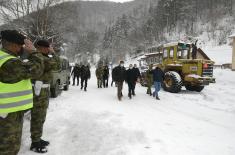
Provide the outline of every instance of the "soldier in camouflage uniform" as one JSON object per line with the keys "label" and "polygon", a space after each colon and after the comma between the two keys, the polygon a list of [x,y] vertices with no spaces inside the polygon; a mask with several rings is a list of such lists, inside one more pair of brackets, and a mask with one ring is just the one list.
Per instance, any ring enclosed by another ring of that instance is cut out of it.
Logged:
{"label": "soldier in camouflage uniform", "polygon": [[[6,30],[1,32],[2,40],[2,47],[1,52],[7,55],[14,56],[15,58],[8,59],[7,61],[0,65],[0,85],[10,84],[13,86],[15,86],[22,81],[28,80],[30,85],[31,95],[32,93],[32,87],[30,81],[31,78],[36,78],[41,75],[44,67],[43,61],[41,58],[41,54],[37,52],[32,52],[34,48],[31,41],[25,39],[25,37],[14,30]],[[22,130],[23,122],[23,118],[25,111],[21,109],[22,110],[14,110],[14,112],[5,113],[1,113],[4,108],[0,108],[0,155],[16,155],[19,151],[21,143]],[[23,62],[22,60],[17,57],[22,50],[23,44],[25,44],[24,51],[29,53],[28,61]],[[4,104],[4,95],[2,92],[4,88],[0,86],[0,105]],[[27,94],[18,94],[19,97],[23,97]],[[2,58],[1,56],[0,61],[4,60]],[[27,110],[27,108],[24,109]]]}
{"label": "soldier in camouflage uniform", "polygon": [[[42,53],[42,57],[45,66],[43,74],[39,77],[32,80],[32,83],[34,87],[34,106],[31,111],[31,129],[30,127],[32,143],[30,149],[31,150],[35,152],[42,153],[43,153],[47,152],[46,146],[48,146],[49,142],[42,139],[41,139],[43,132],[43,125],[45,121],[47,112],[47,110],[49,103],[49,98],[50,90],[49,85],[52,78],[52,71],[54,70],[58,70],[59,62],[59,58],[55,54],[50,46],[49,42],[46,40],[38,40],[35,44],[35,46],[40,53]],[[36,91],[39,90],[39,92]]]}
{"label": "soldier in camouflage uniform", "polygon": [[103,69],[102,65],[99,65],[97,69],[96,68],[96,72],[97,82],[98,88],[102,88],[103,78]]}
{"label": "soldier in camouflage uniform", "polygon": [[153,66],[151,65],[153,64],[149,65],[149,69],[146,71],[146,75],[147,89],[147,95],[148,93],[151,97],[152,95],[152,93],[151,88],[153,84],[153,75],[151,74],[152,68]]}

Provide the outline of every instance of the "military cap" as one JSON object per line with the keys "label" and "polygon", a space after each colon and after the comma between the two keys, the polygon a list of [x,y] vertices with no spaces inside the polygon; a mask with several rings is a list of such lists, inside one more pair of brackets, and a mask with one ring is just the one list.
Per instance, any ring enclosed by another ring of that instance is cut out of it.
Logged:
{"label": "military cap", "polygon": [[5,31],[1,31],[1,36],[2,40],[5,40],[9,42],[14,43],[21,45],[25,44],[24,43],[24,39],[25,41],[26,37],[18,32],[19,31],[13,30],[3,30]]}
{"label": "military cap", "polygon": [[43,39],[42,40],[38,40],[35,44],[35,46],[49,47],[50,47],[50,44],[47,40]]}

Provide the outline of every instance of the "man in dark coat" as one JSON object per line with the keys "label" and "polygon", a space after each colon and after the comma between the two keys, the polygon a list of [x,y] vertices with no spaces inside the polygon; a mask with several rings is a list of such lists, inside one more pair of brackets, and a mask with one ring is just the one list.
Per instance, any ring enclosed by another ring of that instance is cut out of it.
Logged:
{"label": "man in dark coat", "polygon": [[73,69],[71,75],[73,75],[73,87],[75,84],[75,79],[77,79],[77,87],[79,85],[79,81],[81,69],[79,65],[77,64],[76,64]]}
{"label": "man in dark coat", "polygon": [[131,65],[130,63],[129,68],[126,72],[126,79],[125,79],[128,85],[128,96],[131,100],[133,94],[134,96],[135,94],[135,89],[136,77],[136,73],[135,68],[134,70],[132,63]]}
{"label": "man in dark coat", "polygon": [[124,65],[124,61],[120,61],[120,62],[119,66],[115,67],[113,70],[112,74],[113,80],[116,84],[118,89],[118,92],[117,95],[120,102],[123,95],[122,93],[123,83],[125,79],[125,70],[126,72]]}
{"label": "man in dark coat", "polygon": [[[136,83],[141,76],[140,72],[137,66],[137,64],[134,64],[134,68],[133,68],[135,76],[134,90],[135,90],[136,84]],[[135,96],[135,94],[136,96],[135,91],[133,91],[132,94],[133,95]]]}
{"label": "man in dark coat", "polygon": [[155,90],[153,94],[153,97],[156,97],[157,100],[161,100],[160,99],[158,95],[159,90],[160,92],[162,81],[163,83],[164,77],[164,73],[158,65],[153,71],[150,72],[154,75],[153,76],[154,86]]}
{"label": "man in dark coat", "polygon": [[198,40],[196,40],[195,44],[192,44],[192,59],[196,59],[197,57],[197,49],[198,51],[197,44]]}
{"label": "man in dark coat", "polygon": [[[89,78],[90,80],[91,75],[90,70],[88,64],[87,66],[83,65],[81,68],[81,91],[84,87],[84,91],[87,91],[87,82]],[[85,81],[85,86],[84,84]]]}
{"label": "man in dark coat", "polygon": [[108,87],[109,71],[109,69],[107,65],[105,65],[103,69],[103,87],[106,88]]}

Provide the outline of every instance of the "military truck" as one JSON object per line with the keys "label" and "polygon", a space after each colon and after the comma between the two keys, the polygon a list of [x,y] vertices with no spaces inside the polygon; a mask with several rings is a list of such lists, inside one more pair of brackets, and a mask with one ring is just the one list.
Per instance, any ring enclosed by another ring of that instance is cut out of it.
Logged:
{"label": "military truck", "polygon": [[63,90],[67,91],[69,89],[70,79],[70,69],[69,62],[67,58],[63,56],[60,56],[60,69],[56,71],[53,71],[53,77],[50,84],[51,97],[56,98],[61,92]]}
{"label": "military truck", "polygon": [[153,64],[156,65],[154,66],[159,65],[162,70],[163,70],[165,74],[165,78],[163,83],[162,85],[165,91],[176,93],[180,92],[184,85],[187,90],[201,92],[204,88],[204,86],[208,85],[211,83],[215,83],[215,79],[213,76],[213,66],[214,62],[208,59],[204,59],[200,58],[192,59],[192,44],[190,43],[178,42],[172,42],[174,43],[170,43],[161,45],[158,51],[156,51],[156,55],[154,59],[158,61]]}

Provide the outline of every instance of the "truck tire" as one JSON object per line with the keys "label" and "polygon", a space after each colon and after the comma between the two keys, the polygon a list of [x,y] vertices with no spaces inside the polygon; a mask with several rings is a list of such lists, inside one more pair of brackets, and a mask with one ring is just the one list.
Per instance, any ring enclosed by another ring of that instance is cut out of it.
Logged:
{"label": "truck tire", "polygon": [[166,91],[173,93],[177,93],[181,91],[182,85],[182,81],[181,77],[178,73],[173,71],[170,71],[165,73],[165,78],[163,84],[163,89]]}
{"label": "truck tire", "polygon": [[57,81],[54,88],[51,88],[51,97],[54,98],[58,97],[59,93],[60,95],[59,81]]}
{"label": "truck tire", "polygon": [[204,86],[197,86],[185,85],[186,90],[193,91],[201,92],[204,88]]}
{"label": "truck tire", "polygon": [[68,91],[69,89],[69,82],[67,81],[65,86],[64,87],[64,91]]}

